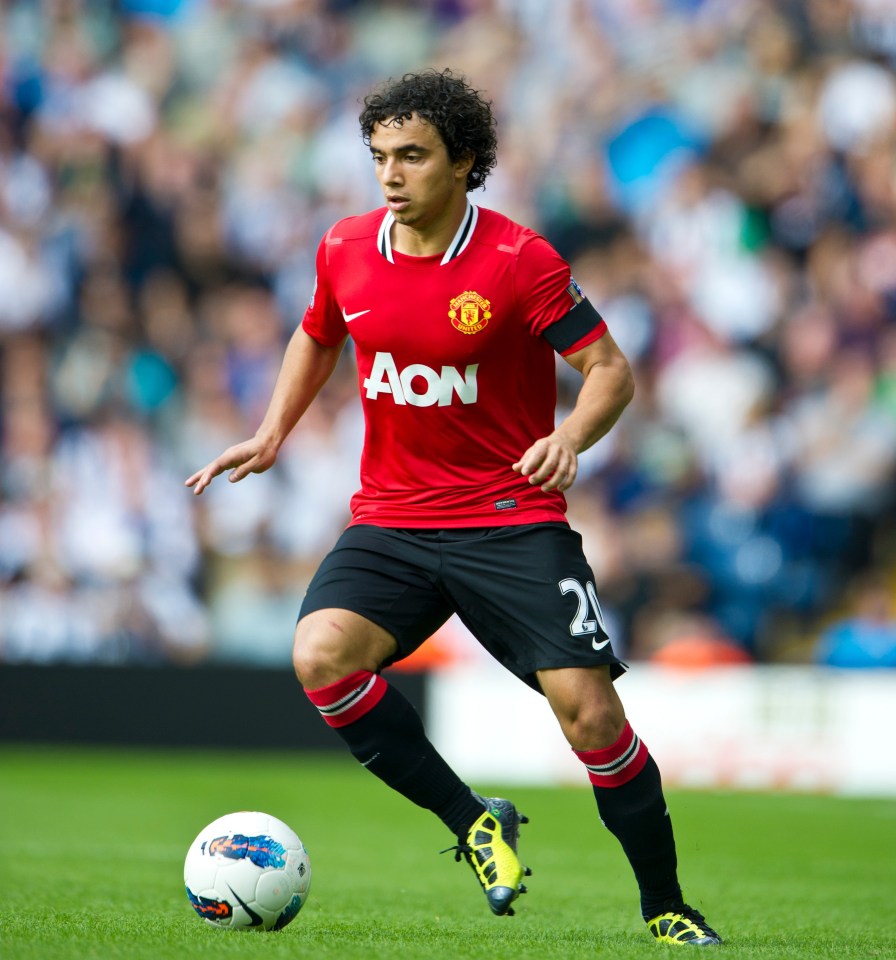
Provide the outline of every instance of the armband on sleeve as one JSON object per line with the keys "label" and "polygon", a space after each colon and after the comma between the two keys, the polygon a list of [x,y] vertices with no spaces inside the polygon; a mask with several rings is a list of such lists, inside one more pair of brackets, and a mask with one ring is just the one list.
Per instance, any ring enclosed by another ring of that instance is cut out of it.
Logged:
{"label": "armband on sleeve", "polygon": [[544,330],[543,335],[555,351],[562,354],[575,344],[582,340],[591,332],[604,323],[603,319],[587,298],[577,304],[562,318]]}

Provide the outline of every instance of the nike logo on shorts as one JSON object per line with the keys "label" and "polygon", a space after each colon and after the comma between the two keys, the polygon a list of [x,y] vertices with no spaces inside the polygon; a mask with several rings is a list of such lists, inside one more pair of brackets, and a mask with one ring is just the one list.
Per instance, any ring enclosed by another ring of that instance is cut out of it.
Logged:
{"label": "nike logo on shorts", "polygon": [[370,309],[360,311],[355,313],[349,314],[346,311],[344,307],[342,309],[342,314],[345,322],[348,323],[357,318],[365,314],[370,312]]}
{"label": "nike logo on shorts", "polygon": [[606,647],[610,642],[609,637],[600,642],[599,643],[596,639],[592,640],[592,646],[595,651],[599,651]]}

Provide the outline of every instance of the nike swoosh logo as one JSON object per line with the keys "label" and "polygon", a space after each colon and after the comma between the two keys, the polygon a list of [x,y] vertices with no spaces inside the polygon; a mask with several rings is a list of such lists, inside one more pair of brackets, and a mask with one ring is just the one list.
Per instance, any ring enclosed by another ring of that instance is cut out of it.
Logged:
{"label": "nike swoosh logo", "polygon": [[230,887],[231,892],[250,918],[251,922],[250,926],[253,927],[263,925],[263,919],[258,913],[251,909],[241,897]]}
{"label": "nike swoosh logo", "polygon": [[342,309],[342,314],[345,322],[348,323],[357,318],[365,314],[370,312],[370,309],[360,311],[355,313],[349,314],[346,311],[344,307]]}
{"label": "nike swoosh logo", "polygon": [[599,643],[595,640],[592,640],[592,646],[595,651],[599,651],[606,647],[610,642],[609,638]]}

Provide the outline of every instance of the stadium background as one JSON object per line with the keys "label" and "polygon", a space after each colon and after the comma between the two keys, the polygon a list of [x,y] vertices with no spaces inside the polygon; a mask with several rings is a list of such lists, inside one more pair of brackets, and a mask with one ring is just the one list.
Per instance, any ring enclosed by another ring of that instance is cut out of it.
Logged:
{"label": "stadium background", "polygon": [[[172,704],[200,712],[200,690],[217,690],[220,703],[247,678],[287,712],[245,731],[248,738],[272,743],[299,724],[298,743],[314,742],[299,696],[277,693],[288,672],[289,634],[308,578],[343,524],[356,477],[361,428],[350,352],[272,471],[234,487],[221,482],[195,500],[182,480],[232,442],[252,433],[264,409],[285,343],[311,294],[315,245],[333,219],[378,205],[378,190],[356,124],[359,96],[386,76],[427,65],[458,67],[493,100],[499,121],[500,162],[479,202],[536,227],[558,247],[634,364],[638,396],[610,437],[582,458],[582,475],[569,497],[571,522],[582,531],[614,642],[647,684],[643,709],[677,683],[681,704],[699,696],[693,727],[725,717],[739,696],[751,705],[717,748],[733,762],[768,732],[783,760],[806,749],[841,750],[872,704],[893,704],[893,669],[847,674],[842,667],[896,667],[896,537],[893,516],[896,463],[896,13],[886,0],[443,0],[377,3],[346,0],[4,0],[0,12],[0,732],[4,739],[171,740],[215,741],[218,729],[198,731]],[[401,678],[432,714],[447,692],[475,696],[476,676],[505,691],[463,632],[452,623]],[[765,771],[754,784],[831,788],[827,772],[790,778]],[[856,789],[894,791],[891,774]],[[713,673],[668,671],[669,660]]]}

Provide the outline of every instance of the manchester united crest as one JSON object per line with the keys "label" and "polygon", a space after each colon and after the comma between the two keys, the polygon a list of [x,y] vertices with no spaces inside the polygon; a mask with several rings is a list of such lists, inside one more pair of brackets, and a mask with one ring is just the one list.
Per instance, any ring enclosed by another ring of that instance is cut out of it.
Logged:
{"label": "manchester united crest", "polygon": [[450,301],[450,307],[448,314],[452,324],[456,329],[465,334],[474,334],[480,332],[487,324],[492,315],[490,311],[490,301],[484,298],[474,291],[466,291]]}

